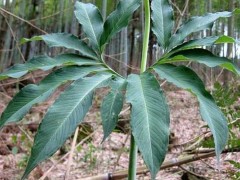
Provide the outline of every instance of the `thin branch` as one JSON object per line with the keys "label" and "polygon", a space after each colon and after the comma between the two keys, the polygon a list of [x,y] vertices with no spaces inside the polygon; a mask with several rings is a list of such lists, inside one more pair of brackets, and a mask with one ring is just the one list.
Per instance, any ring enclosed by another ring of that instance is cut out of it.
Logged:
{"label": "thin branch", "polygon": [[63,12],[65,12],[73,9],[73,7],[70,7],[63,10],[64,11],[59,11],[53,14],[46,16],[42,17],[29,20],[30,22],[39,21],[37,20],[42,20],[46,19],[51,18]]}
{"label": "thin branch", "polygon": [[[178,166],[185,164],[203,159],[204,159],[215,156],[215,152],[214,151],[207,153],[190,155],[186,155],[186,156],[173,159],[166,161],[163,163],[160,170],[166,169],[171,167]],[[128,170],[122,170],[115,173],[110,173],[94,176],[80,179],[83,180],[104,180],[102,179],[109,180],[116,180],[126,178],[128,175]],[[146,166],[142,166],[137,169],[137,174],[139,175],[148,173],[149,171]],[[239,152],[240,150],[239,148],[235,149],[227,149],[222,152],[225,153]]]}
{"label": "thin branch", "polygon": [[177,23],[176,28],[174,32],[175,34],[176,32],[180,26],[180,21],[181,23],[182,18],[184,15],[187,9],[189,2],[189,0],[186,0],[183,10],[181,11],[177,5],[171,1],[171,4],[176,8],[180,15],[178,19],[175,21],[177,22],[176,25]]}
{"label": "thin branch", "polygon": [[23,61],[26,62],[26,61],[23,54],[22,53],[17,41],[15,35],[11,26],[5,15],[1,12],[1,14],[4,18],[7,25],[10,31],[14,41],[16,42],[16,46],[18,50]]}
{"label": "thin branch", "polygon": [[114,166],[113,171],[114,172],[115,171],[117,166],[119,163],[120,158],[123,152],[124,152],[124,148],[127,142],[127,141],[129,138],[130,133],[128,133],[124,141],[122,148],[120,149],[119,156],[118,154],[117,160]]}
{"label": "thin branch", "polygon": [[79,130],[79,125],[75,131],[75,132],[73,140],[71,147],[71,149],[68,160],[67,169],[65,174],[65,178],[63,179],[68,180],[69,178],[69,176],[72,163],[74,151],[75,149],[77,139]]}
{"label": "thin branch", "polygon": [[223,74],[224,69],[223,67],[218,75],[217,75],[216,80],[217,82],[222,74]]}
{"label": "thin branch", "polygon": [[23,134],[25,134],[27,138],[31,141],[32,144],[34,140],[32,138],[21,126],[17,126]]}
{"label": "thin branch", "polygon": [[204,176],[197,174],[187,169],[181,165],[180,164],[179,168],[182,169],[182,170],[187,172],[188,173],[200,178],[206,178]]}
{"label": "thin branch", "polygon": [[41,29],[30,22],[12,13],[0,7],[0,11],[4,12],[5,13],[18,19],[26,23],[39,31],[45,34],[49,34],[47,32]]}
{"label": "thin branch", "polygon": [[0,92],[0,94],[6,97],[7,99],[12,100],[12,97],[6,94],[7,93]]}
{"label": "thin branch", "polygon": [[131,69],[135,70],[140,71],[140,69],[129,65],[121,61],[116,58],[112,57],[112,54],[111,56],[109,55],[104,55],[104,56],[114,60],[118,62]]}
{"label": "thin branch", "polygon": [[[5,20],[8,26],[14,41],[15,41],[17,50],[18,50],[21,57],[24,63],[25,62],[26,62],[25,58],[21,51],[20,46],[19,48],[18,42],[11,26],[5,15],[1,12],[1,13]],[[30,73],[31,75],[31,77],[34,83],[36,83],[36,81],[32,72]]]}
{"label": "thin branch", "polygon": [[119,115],[120,116],[121,116],[127,112],[129,109],[130,111],[130,106],[120,112]]}
{"label": "thin branch", "polygon": [[[22,81],[26,80],[31,78],[31,73],[29,73],[25,75],[20,79],[21,78],[14,80],[16,79],[11,80],[10,82],[2,83],[1,82],[0,87],[6,86],[21,82]],[[36,78],[39,78],[44,77],[51,71],[45,71],[39,70],[39,71],[38,73],[34,72],[37,74],[33,76]]]}

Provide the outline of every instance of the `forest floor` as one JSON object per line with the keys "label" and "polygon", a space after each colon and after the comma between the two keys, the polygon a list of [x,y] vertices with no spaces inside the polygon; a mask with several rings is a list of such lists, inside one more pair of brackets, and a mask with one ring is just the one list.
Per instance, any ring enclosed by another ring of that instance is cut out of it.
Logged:
{"label": "forest floor", "polygon": [[[57,180],[69,179],[70,180],[81,179],[85,177],[90,177],[106,173],[113,173],[128,168],[129,139],[129,131],[127,123],[129,116],[129,110],[127,110],[121,115],[118,129],[110,135],[106,141],[102,143],[103,134],[101,125],[101,119],[99,110],[103,94],[106,94],[106,90],[99,90],[96,97],[92,108],[86,117],[84,125],[80,126],[77,141],[77,147],[74,151],[72,161],[67,155],[71,148],[73,138],[69,139],[65,144],[51,159],[44,162],[30,174],[29,179],[40,179],[41,176],[46,175],[48,179]],[[30,149],[36,129],[48,106],[53,102],[53,98],[47,102],[43,103],[38,106],[34,107],[24,119],[21,124],[7,126],[0,131],[0,180],[16,180],[20,179],[26,165],[27,159],[30,153]],[[206,131],[205,124],[201,119],[199,114],[197,101],[190,93],[178,89],[174,89],[167,85],[165,88],[167,97],[171,112],[171,131],[169,151],[165,160],[176,161],[176,158],[188,155],[184,150],[184,145]],[[240,163],[240,153],[228,153],[222,155],[220,164],[217,163],[215,157],[197,161],[173,167],[159,171],[156,179],[167,180],[190,179],[233,179],[232,175],[237,171],[226,160],[233,160]],[[0,114],[13,95],[16,91],[14,87],[9,87],[0,92]],[[150,179],[150,175],[147,172],[138,176],[138,179]],[[144,166],[144,163],[139,153],[138,158],[138,166]]]}

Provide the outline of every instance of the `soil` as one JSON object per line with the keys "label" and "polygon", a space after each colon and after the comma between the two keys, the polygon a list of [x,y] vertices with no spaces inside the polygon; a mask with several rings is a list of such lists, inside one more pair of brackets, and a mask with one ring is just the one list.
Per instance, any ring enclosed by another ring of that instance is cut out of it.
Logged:
{"label": "soil", "polygon": [[[60,150],[56,152],[54,156],[39,165],[30,175],[28,179],[40,179],[51,167],[51,171],[47,175],[46,179],[57,180],[69,179],[70,180],[81,179],[85,177],[89,177],[100,174],[111,173],[128,168],[129,139],[129,131],[127,123],[129,119],[129,110],[124,112],[120,119],[119,127],[114,131],[106,141],[102,143],[103,135],[101,125],[101,119],[99,109],[102,97],[106,92],[106,88],[98,91],[92,108],[85,118],[85,125],[79,127],[80,130],[78,134],[77,144],[81,144],[74,150],[70,173],[66,179],[66,172],[68,168],[69,159],[66,153],[70,151],[73,138],[70,138]],[[17,125],[9,125],[3,128],[0,132],[0,179],[5,180],[16,180],[20,179],[26,165],[27,159],[29,157],[31,145],[38,126],[47,108],[53,102],[54,97],[47,102],[41,104],[35,107],[29,112],[21,123]],[[166,86],[166,94],[171,111],[171,131],[169,151],[165,160],[172,160],[184,154],[184,144],[192,140],[206,131],[205,124],[201,119],[198,109],[198,104],[195,97],[188,92]],[[240,157],[240,153],[228,153],[221,156],[220,167],[214,157],[208,159],[182,165],[181,167],[174,167],[159,171],[157,179],[171,180],[186,179],[232,179],[231,174],[236,173],[236,169],[226,161],[229,160],[239,161]],[[0,91],[0,114],[12,97],[16,92],[15,88],[10,86]],[[137,179],[150,179],[149,172],[142,175],[139,175]],[[138,154],[138,166],[143,166],[144,164],[140,154]],[[60,91],[55,94],[55,98]],[[127,105],[123,108],[127,110]]]}

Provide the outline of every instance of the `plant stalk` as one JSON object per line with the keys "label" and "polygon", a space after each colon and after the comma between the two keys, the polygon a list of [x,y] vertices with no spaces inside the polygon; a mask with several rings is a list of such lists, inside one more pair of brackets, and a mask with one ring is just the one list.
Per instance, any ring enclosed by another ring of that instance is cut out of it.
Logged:
{"label": "plant stalk", "polygon": [[150,17],[151,19],[150,12],[150,7],[149,0],[144,0],[144,9],[145,17],[144,28],[143,43],[142,56],[141,63],[141,67],[140,72],[142,73],[146,70],[147,62],[148,48],[150,32]]}
{"label": "plant stalk", "polygon": [[[150,30],[150,17],[151,19],[150,10],[150,5],[149,0],[143,0],[144,6],[144,14],[145,20],[144,24],[143,43],[142,53],[141,66],[140,73],[142,73],[146,70],[147,64],[148,46],[149,42]],[[135,136],[131,135],[130,155],[130,156],[128,172],[128,179],[130,180],[134,180],[136,179],[137,169],[137,154],[138,148],[134,139],[134,137]]]}
{"label": "plant stalk", "polygon": [[135,141],[133,135],[131,135],[130,150],[129,168],[128,169],[128,180],[134,180],[136,179],[137,167],[137,155],[138,149]]}

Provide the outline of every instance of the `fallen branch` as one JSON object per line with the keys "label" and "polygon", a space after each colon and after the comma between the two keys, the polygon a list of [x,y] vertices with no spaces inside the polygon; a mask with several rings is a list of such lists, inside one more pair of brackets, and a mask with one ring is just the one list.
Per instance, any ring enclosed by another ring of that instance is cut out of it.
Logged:
{"label": "fallen branch", "polygon": [[[161,170],[175,166],[179,166],[185,164],[203,159],[216,156],[215,155],[215,151],[211,151],[213,152],[198,154],[186,155],[185,157],[175,158],[171,160],[165,161],[164,162],[161,167],[160,170]],[[125,178],[127,178],[128,174],[128,170],[126,169],[127,170],[123,170],[113,173],[108,173],[100,175],[84,178],[80,179],[83,180],[115,180]],[[148,173],[149,171],[146,166],[142,166],[138,168],[137,169],[137,175],[144,174]],[[240,149],[238,148],[234,149],[227,149],[223,151],[223,153],[236,152],[240,152]]]}

